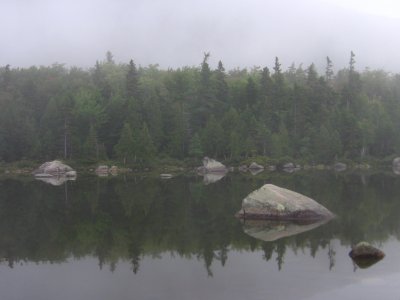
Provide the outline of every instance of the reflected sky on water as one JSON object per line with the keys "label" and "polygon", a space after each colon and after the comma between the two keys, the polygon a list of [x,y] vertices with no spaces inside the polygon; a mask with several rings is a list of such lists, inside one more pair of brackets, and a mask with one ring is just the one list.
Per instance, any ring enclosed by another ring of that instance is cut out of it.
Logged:
{"label": "reflected sky on water", "polygon": [[[400,225],[400,178],[390,174],[378,174],[368,175],[300,172],[292,174],[229,175],[216,182],[205,185],[201,177],[178,177],[165,181],[158,178],[119,177],[109,178],[84,177],[60,186],[54,186],[28,179],[20,180],[8,179],[0,181],[0,249],[1,261],[0,268],[2,299],[250,299],[384,299],[397,299],[396,284],[400,278],[400,256],[398,236]],[[255,239],[244,232],[241,224],[234,216],[245,196],[265,183],[273,183],[310,196],[339,216],[335,220],[308,231],[269,242]],[[383,260],[367,269],[359,269],[348,256],[351,245],[361,240],[367,240],[387,254]]]}

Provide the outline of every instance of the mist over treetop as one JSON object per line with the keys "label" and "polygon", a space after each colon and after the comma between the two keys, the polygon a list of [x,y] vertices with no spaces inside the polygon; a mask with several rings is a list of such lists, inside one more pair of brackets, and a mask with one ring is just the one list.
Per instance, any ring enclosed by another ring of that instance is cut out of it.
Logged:
{"label": "mist over treetop", "polygon": [[313,61],[321,72],[325,64],[325,56],[329,55],[339,70],[347,65],[347,53],[353,49],[358,55],[359,70],[368,67],[396,72],[400,71],[400,63],[397,58],[400,46],[394,37],[400,28],[399,7],[396,1],[324,0],[295,1],[291,0],[275,1],[252,0],[246,1],[182,1],[178,0],[164,1],[129,1],[61,0],[56,2],[44,0],[21,1],[5,0],[0,2],[0,10],[4,13],[0,21],[0,31],[3,46],[0,50],[0,65],[10,64],[17,67],[28,67],[34,64],[47,65],[57,62],[71,66],[90,67],[94,63],[93,58],[102,56],[109,49],[122,61],[127,62],[132,56],[143,65],[159,63],[162,68],[190,66],[197,64],[204,50],[214,53],[209,62],[215,66],[220,58],[228,69],[249,67],[256,65],[273,67],[271,58],[278,55],[285,70],[293,61],[310,65]]}

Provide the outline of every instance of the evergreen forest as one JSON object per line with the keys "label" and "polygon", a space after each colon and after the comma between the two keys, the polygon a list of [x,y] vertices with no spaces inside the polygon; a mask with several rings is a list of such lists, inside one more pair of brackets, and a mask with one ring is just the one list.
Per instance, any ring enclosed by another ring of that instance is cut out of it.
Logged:
{"label": "evergreen forest", "polygon": [[140,66],[134,62],[116,63],[111,52],[107,52],[104,60],[96,62],[92,68],[84,69],[56,64],[41,67],[13,68],[8,65],[0,68],[0,161],[11,162],[22,160],[47,160],[56,158],[87,161],[117,160],[126,165],[139,164],[145,165],[157,159],[197,159],[207,156],[226,161],[235,162],[259,156],[275,159],[285,157],[315,163],[330,163],[343,159],[358,161],[365,159],[384,159],[400,152],[400,75],[378,70],[358,70],[354,52],[350,53],[348,67],[335,72],[333,63],[328,56],[323,74],[318,73],[314,64],[307,66],[293,64],[284,71],[278,58],[273,61],[273,68],[261,67],[226,70],[221,60],[217,66],[209,66],[209,53],[205,53],[199,66],[165,69],[160,69],[158,65]]}

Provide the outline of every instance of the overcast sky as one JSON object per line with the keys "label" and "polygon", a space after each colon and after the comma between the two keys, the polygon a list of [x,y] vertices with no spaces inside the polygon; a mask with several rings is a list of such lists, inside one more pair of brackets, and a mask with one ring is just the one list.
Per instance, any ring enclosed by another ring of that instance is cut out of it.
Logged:
{"label": "overcast sky", "polygon": [[227,69],[237,67],[272,66],[277,55],[285,69],[293,62],[307,66],[312,62],[323,68],[328,55],[337,69],[347,66],[351,49],[356,55],[357,68],[361,70],[367,67],[400,73],[400,1],[392,0],[248,0],[244,1],[226,0],[38,0],[0,0],[0,66],[9,64],[13,67],[26,67],[34,65],[49,65],[56,62],[71,66],[92,67],[96,60],[103,60],[108,49],[112,52],[117,62],[128,62],[132,57],[138,65],[159,64],[162,68],[200,65],[204,52],[211,52],[210,64],[215,67],[218,60],[222,60]]}

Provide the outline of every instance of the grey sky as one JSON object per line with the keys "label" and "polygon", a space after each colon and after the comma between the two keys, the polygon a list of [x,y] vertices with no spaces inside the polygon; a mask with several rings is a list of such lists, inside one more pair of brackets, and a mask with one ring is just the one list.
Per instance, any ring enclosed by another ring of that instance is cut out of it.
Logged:
{"label": "grey sky", "polygon": [[368,66],[374,69],[382,68],[388,71],[400,72],[400,42],[398,38],[400,30],[400,4],[393,0],[281,0],[277,1],[263,0],[204,0],[200,1],[188,0],[0,0],[0,34],[1,38],[0,65],[10,64],[14,67],[25,67],[33,65],[49,65],[55,62],[84,67],[93,66],[96,60],[104,59],[106,50],[113,52],[116,62],[127,62],[132,58],[142,66],[158,63],[163,68],[200,64],[204,51],[211,52],[210,62],[214,67],[220,58],[227,68],[261,66],[272,66],[275,55],[279,57],[285,69],[292,63],[308,65],[312,62],[324,67],[326,55],[331,58],[336,69],[347,66],[350,50],[355,51],[358,70]]}

